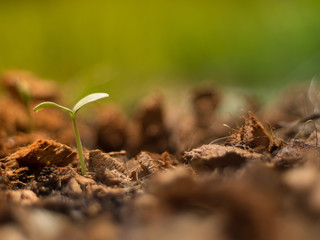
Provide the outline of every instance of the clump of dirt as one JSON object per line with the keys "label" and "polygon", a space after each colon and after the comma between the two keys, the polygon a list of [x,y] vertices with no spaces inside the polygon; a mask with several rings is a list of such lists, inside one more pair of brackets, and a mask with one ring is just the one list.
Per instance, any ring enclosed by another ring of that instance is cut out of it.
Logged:
{"label": "clump of dirt", "polygon": [[[0,186],[0,236],[5,239],[81,239],[226,239],[252,239],[256,240],[275,239],[317,239],[320,234],[320,150],[318,143],[318,118],[310,105],[304,106],[303,96],[307,97],[305,89],[291,107],[292,98],[283,98],[278,110],[272,115],[268,109],[260,108],[249,100],[247,104],[252,111],[245,117],[226,120],[219,115],[218,109],[225,93],[215,87],[201,87],[193,90],[188,109],[175,108],[174,115],[166,107],[168,103],[158,94],[152,94],[141,102],[130,119],[118,106],[100,106],[97,110],[96,119],[80,119],[79,124],[88,171],[86,176],[81,175],[70,121],[64,113],[51,109],[32,116],[29,112],[36,103],[45,100],[61,101],[59,87],[26,72],[12,71],[4,73],[0,78],[8,94],[0,99]],[[21,86],[30,89],[30,102],[26,105],[21,98]],[[236,128],[229,133],[223,124]],[[305,116],[302,111],[304,107],[309,110]],[[211,142],[217,138],[227,142],[218,141]],[[45,86],[47,91],[39,91]]]}

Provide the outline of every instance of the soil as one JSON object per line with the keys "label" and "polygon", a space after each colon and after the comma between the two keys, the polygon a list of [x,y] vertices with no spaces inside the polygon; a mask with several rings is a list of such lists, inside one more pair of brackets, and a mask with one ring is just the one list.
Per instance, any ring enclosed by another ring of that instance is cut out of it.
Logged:
{"label": "soil", "polygon": [[[320,236],[320,175],[319,118],[306,87],[288,90],[271,108],[258,106],[252,97],[248,97],[243,111],[233,118],[221,116],[219,109],[224,93],[213,86],[205,86],[192,90],[187,111],[167,102],[164,97],[153,93],[141,102],[132,117],[128,117],[118,106],[105,104],[96,107],[93,114],[78,120],[87,164],[87,175],[81,176],[71,123],[66,114],[54,109],[44,109],[33,115],[32,108],[41,101],[54,101],[61,103],[61,90],[54,83],[39,78],[30,73],[18,71],[2,73],[1,80],[4,91],[0,101],[0,239],[12,240],[101,239],[219,239],[223,240],[316,239]],[[21,87],[28,86],[30,99],[26,102],[21,93]],[[167,103],[175,110],[169,112]]]}

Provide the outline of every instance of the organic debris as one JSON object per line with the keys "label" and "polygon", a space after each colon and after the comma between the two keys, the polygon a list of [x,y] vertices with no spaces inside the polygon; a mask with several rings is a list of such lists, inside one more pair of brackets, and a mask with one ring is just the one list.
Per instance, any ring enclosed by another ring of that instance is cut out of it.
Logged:
{"label": "organic debris", "polygon": [[237,169],[244,165],[248,161],[252,161],[256,159],[262,159],[264,155],[257,153],[251,152],[243,149],[230,146],[223,146],[211,144],[209,145],[204,145],[198,148],[192,150],[188,152],[184,152],[182,157],[186,163],[190,164],[192,168],[198,171],[212,171],[216,169],[220,169],[228,168]]}
{"label": "organic debris", "polygon": [[[281,112],[266,115],[267,111],[248,100],[245,107],[255,110],[255,114],[249,112],[242,122],[236,116],[231,119],[221,116],[218,110],[225,94],[216,88],[204,87],[192,91],[192,99],[184,101],[188,108],[181,108],[169,103],[170,110],[165,98],[158,94],[150,96],[139,105],[132,118],[125,115],[119,107],[98,106],[95,113],[78,120],[84,147],[85,164],[88,170],[87,174],[81,175],[71,124],[66,119],[65,115],[51,109],[45,114],[39,113],[30,128],[30,117],[25,106],[15,99],[19,79],[28,84],[30,77],[31,95],[30,109],[40,100],[56,98],[62,93],[55,87],[42,95],[35,92],[37,88],[42,88],[42,80],[33,76],[21,75],[15,73],[5,74],[1,78],[10,94],[0,99],[0,239],[38,240],[43,239],[55,240],[60,239],[82,240],[99,239],[195,239],[248,240],[317,239],[320,234],[320,168],[319,127],[318,118],[312,118],[312,106],[304,106],[302,99],[305,94],[297,95],[298,99],[291,108],[292,98],[282,98]],[[240,126],[229,135],[223,124],[231,129]],[[267,129],[261,122],[272,123]],[[303,115],[303,108],[308,108],[307,115]]]}
{"label": "organic debris", "polygon": [[63,166],[67,166],[75,158],[76,154],[74,150],[67,146],[56,142],[51,140],[39,140],[28,146],[24,147],[2,160],[4,162],[9,162],[16,161],[20,166],[37,167],[42,167],[50,165]]}
{"label": "organic debris", "polygon": [[228,141],[231,145],[238,146],[251,149],[257,152],[271,152],[276,149],[277,149],[282,145],[281,141],[274,138],[264,127],[254,114],[249,112],[247,118],[245,118],[243,125],[238,129],[233,132]]}
{"label": "organic debris", "polygon": [[179,163],[175,158],[175,157],[166,152],[160,155],[158,154],[147,152],[143,152],[139,153],[134,161],[135,161],[139,162],[135,164],[135,168],[131,171],[130,176],[135,180],[142,180],[149,177],[155,173],[162,170],[174,168],[174,166],[178,165]]}
{"label": "organic debris", "polygon": [[127,174],[125,164],[118,159],[109,155],[109,154],[101,152],[100,150],[93,150],[95,151],[90,151],[89,156],[89,169],[90,171],[95,173],[97,179],[107,185],[115,185],[124,184],[128,181],[127,176]]}

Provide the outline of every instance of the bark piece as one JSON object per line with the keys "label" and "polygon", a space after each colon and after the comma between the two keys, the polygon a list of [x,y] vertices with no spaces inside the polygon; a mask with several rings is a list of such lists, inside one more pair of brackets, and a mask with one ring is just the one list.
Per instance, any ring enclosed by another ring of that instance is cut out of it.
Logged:
{"label": "bark piece", "polygon": [[99,150],[94,150],[89,152],[89,170],[95,173],[97,179],[107,185],[118,185],[127,183],[128,181],[125,164],[121,162],[116,158],[111,156],[110,155]]}
{"label": "bark piece", "polygon": [[32,144],[22,148],[16,152],[0,161],[9,162],[13,160],[17,161],[20,166],[39,167],[43,167],[48,165],[65,166],[72,162],[76,155],[76,152],[68,146],[58,143],[52,140],[38,140]]}
{"label": "bark piece", "polygon": [[166,152],[165,152],[161,154],[162,155],[153,153],[147,152],[142,152],[135,158],[138,163],[134,169],[130,172],[130,177],[134,179],[135,180],[140,180],[146,177],[148,177],[152,175],[159,170],[169,169],[172,168],[179,163],[173,156]]}
{"label": "bark piece", "polygon": [[22,147],[24,147],[31,144],[36,141],[42,139],[47,139],[48,137],[45,133],[41,132],[35,132],[35,131],[31,133],[25,133],[21,132],[12,136],[8,138],[1,139],[0,142],[0,159],[4,158],[9,155],[10,155],[18,150]]}
{"label": "bark piece", "polygon": [[276,142],[273,138],[264,127],[263,125],[257,118],[254,114],[249,112],[247,117],[244,122],[242,126],[232,134],[228,142],[229,143],[236,146],[246,147],[252,149],[257,152],[272,152],[275,148],[279,148],[282,142]]}
{"label": "bark piece", "polygon": [[211,144],[213,145],[204,145],[200,147],[188,152],[184,152],[182,157],[186,163],[190,163],[191,167],[192,167],[196,170],[201,171],[211,171],[215,169],[220,169],[229,168],[236,169],[241,167],[246,161],[255,159],[259,159],[263,156],[258,153],[254,153],[247,150],[234,147],[230,146],[225,146],[217,145]]}

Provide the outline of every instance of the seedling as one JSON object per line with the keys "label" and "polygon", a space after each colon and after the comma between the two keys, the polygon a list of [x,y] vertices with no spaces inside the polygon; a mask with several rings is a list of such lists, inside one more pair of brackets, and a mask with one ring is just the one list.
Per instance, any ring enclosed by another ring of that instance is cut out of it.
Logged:
{"label": "seedling", "polygon": [[28,117],[29,121],[29,123],[26,130],[27,132],[31,132],[33,130],[34,122],[33,116],[32,116],[30,108],[31,100],[31,93],[29,85],[26,81],[21,80],[17,80],[15,83],[15,85],[17,92],[19,96],[19,99],[22,103],[24,107]]}
{"label": "seedling", "polygon": [[82,176],[86,174],[86,169],[85,164],[82,147],[81,140],[78,129],[76,119],[76,115],[79,109],[83,107],[83,106],[87,104],[109,96],[107,93],[95,93],[87,96],[78,101],[72,109],[62,106],[53,102],[43,102],[36,106],[32,111],[36,112],[41,109],[51,107],[58,108],[70,114],[70,118],[71,116],[75,136],[78,152],[80,163]]}

